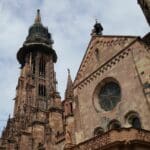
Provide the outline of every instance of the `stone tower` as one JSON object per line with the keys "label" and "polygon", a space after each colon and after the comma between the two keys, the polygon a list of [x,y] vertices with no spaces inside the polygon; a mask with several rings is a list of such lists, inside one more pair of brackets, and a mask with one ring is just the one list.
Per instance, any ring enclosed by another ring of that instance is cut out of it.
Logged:
{"label": "stone tower", "polygon": [[[26,39],[23,45],[19,50],[17,54],[17,58],[21,66],[21,71],[16,90],[17,90],[15,101],[15,105],[13,118],[9,118],[7,127],[5,127],[9,129],[3,131],[3,135],[4,139],[8,139],[11,141],[11,147],[10,143],[3,141],[3,146],[7,149],[11,148],[11,150],[16,149],[16,147],[21,150],[40,149],[41,147],[49,149],[53,148],[54,150],[53,144],[55,140],[55,136],[62,132],[63,132],[62,113],[61,98],[56,88],[57,81],[56,80],[56,75],[54,69],[54,64],[57,60],[57,56],[52,46],[53,42],[51,35],[46,27],[43,26],[41,21],[40,10],[37,10],[37,13],[34,24],[29,28],[29,34]],[[12,129],[14,131],[8,131]]]}
{"label": "stone tower", "polygon": [[150,26],[150,1],[148,0],[138,0],[139,5],[140,5],[147,20],[147,21],[149,24]]}

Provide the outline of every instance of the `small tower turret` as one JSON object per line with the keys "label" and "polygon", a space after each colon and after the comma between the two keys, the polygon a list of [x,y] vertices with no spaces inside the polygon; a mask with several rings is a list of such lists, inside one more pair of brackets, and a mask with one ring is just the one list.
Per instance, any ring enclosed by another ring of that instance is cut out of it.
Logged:
{"label": "small tower turret", "polygon": [[96,22],[92,31],[92,34],[90,35],[102,35],[103,28],[101,24],[97,21],[97,20],[96,18]]}

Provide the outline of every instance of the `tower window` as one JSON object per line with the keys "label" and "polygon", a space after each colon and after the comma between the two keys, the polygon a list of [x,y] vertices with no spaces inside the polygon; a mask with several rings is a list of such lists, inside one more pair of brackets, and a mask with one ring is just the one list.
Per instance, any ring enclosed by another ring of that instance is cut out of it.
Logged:
{"label": "tower window", "polygon": [[45,76],[45,69],[46,63],[43,57],[40,59],[39,66],[39,75],[41,76]]}
{"label": "tower window", "polygon": [[31,59],[32,69],[32,73],[35,74],[36,66],[36,54],[37,53],[33,52],[31,54],[30,52]]}
{"label": "tower window", "polygon": [[45,85],[39,84],[39,96],[46,96],[46,89]]}
{"label": "tower window", "polygon": [[95,50],[95,55],[97,60],[99,60],[99,52],[98,48],[96,49]]}
{"label": "tower window", "polygon": [[32,73],[35,74],[35,59],[33,57],[32,62]]}
{"label": "tower window", "polygon": [[73,108],[72,103],[70,103],[70,107],[71,115],[73,112]]}

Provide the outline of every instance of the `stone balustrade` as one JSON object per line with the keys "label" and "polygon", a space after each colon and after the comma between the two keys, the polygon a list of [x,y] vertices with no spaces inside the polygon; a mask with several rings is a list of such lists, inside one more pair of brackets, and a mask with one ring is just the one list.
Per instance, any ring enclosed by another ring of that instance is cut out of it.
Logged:
{"label": "stone balustrade", "polygon": [[147,146],[148,144],[150,147],[150,131],[143,130],[139,130],[132,128],[122,128],[118,130],[111,130],[107,132],[102,135],[97,136],[76,145],[68,148],[65,148],[65,150],[93,150],[106,149],[110,150],[113,144],[113,147],[117,147],[121,145],[123,146],[127,145],[131,145],[133,143],[143,143],[143,146]]}

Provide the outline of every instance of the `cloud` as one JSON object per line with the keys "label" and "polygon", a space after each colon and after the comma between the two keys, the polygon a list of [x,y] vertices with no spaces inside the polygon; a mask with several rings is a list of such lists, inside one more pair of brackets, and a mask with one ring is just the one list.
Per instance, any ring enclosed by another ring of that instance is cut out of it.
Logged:
{"label": "cloud", "polygon": [[[104,28],[104,34],[115,35],[140,35],[142,36],[148,32],[149,28],[143,15],[142,11],[138,5],[136,0],[131,1],[131,0],[81,0],[72,1],[70,0],[42,0],[21,0],[1,0],[0,3],[0,71],[0,120],[6,120],[9,113],[12,113],[13,107],[13,102],[12,100],[15,96],[15,89],[19,75],[19,65],[16,59],[16,54],[18,50],[22,45],[28,33],[28,28],[33,24],[36,11],[40,7],[42,16],[42,21],[45,26],[48,26],[49,30],[52,34],[53,38],[55,42],[54,47],[58,56],[58,61],[55,66],[58,82],[58,88],[62,96],[65,90],[67,74],[67,68],[70,68],[73,79],[74,78],[79,67],[81,61],[90,39],[90,34],[94,23],[96,18],[101,22]],[[0,127],[4,126],[5,121],[0,121]]]}

